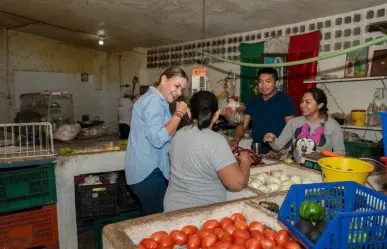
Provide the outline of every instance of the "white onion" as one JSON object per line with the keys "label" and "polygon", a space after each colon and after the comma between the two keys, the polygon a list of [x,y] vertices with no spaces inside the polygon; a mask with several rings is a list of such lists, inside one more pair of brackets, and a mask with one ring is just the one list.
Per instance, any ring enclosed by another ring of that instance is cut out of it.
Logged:
{"label": "white onion", "polygon": [[266,186],[263,185],[259,187],[258,190],[265,193],[269,193],[270,191],[270,189]]}
{"label": "white onion", "polygon": [[274,183],[280,185],[281,183],[281,181],[277,178],[273,176],[271,176],[267,178],[266,181],[267,184],[271,184]]}
{"label": "white onion", "polygon": [[291,185],[281,185],[279,189],[279,191],[285,191],[289,190]]}
{"label": "white onion", "polygon": [[280,178],[281,174],[282,174],[281,171],[276,171],[272,173],[272,177],[273,176],[277,178]]}
{"label": "white onion", "polygon": [[253,188],[257,189],[262,185],[258,182],[253,181],[253,182],[249,185]]}
{"label": "white onion", "polygon": [[279,190],[280,186],[280,185],[273,183],[271,184],[269,184],[268,187],[271,191],[271,192],[275,192],[275,191]]}
{"label": "white onion", "polygon": [[288,175],[284,174],[281,174],[279,180],[280,178],[281,183],[282,182],[286,180],[289,180],[290,179]]}
{"label": "white onion", "polygon": [[288,186],[292,185],[292,182],[290,180],[286,180],[282,182],[281,185],[284,186]]}
{"label": "white onion", "polygon": [[259,175],[259,176],[254,179],[256,180],[258,180],[263,184],[267,183],[266,182],[266,177],[263,175]]}
{"label": "white onion", "polygon": [[292,176],[291,179],[292,182],[296,184],[300,184],[301,182],[301,178],[298,176]]}

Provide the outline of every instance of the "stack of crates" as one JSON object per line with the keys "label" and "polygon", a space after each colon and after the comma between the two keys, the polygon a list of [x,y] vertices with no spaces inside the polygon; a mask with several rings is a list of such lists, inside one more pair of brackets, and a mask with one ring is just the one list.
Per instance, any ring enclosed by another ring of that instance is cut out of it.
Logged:
{"label": "stack of crates", "polygon": [[23,166],[11,163],[4,163],[0,164],[0,249],[18,249],[35,248],[40,247],[50,249],[59,249],[58,236],[57,211],[56,202],[57,202],[55,178],[55,164],[54,160],[42,160],[42,163],[37,160],[30,164],[23,163]]}
{"label": "stack of crates", "polygon": [[[124,173],[121,171],[118,175],[117,179],[115,183],[108,183],[92,185],[75,185],[75,191],[78,231],[78,248],[84,248],[84,233],[88,230],[89,223],[93,221],[94,227],[94,231],[95,249],[102,249],[102,230],[105,225],[142,216],[141,212],[136,200],[130,192],[127,185]],[[105,174],[103,172],[100,176]]]}

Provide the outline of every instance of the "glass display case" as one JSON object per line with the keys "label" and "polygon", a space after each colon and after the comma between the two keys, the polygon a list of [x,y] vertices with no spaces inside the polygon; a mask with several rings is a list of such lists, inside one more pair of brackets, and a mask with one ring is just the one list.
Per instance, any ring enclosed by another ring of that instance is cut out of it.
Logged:
{"label": "glass display case", "polygon": [[45,92],[41,93],[29,93],[20,95],[20,111],[17,118],[18,122],[48,122],[52,123],[54,129],[65,123],[74,123],[74,115],[72,94],[65,92]]}

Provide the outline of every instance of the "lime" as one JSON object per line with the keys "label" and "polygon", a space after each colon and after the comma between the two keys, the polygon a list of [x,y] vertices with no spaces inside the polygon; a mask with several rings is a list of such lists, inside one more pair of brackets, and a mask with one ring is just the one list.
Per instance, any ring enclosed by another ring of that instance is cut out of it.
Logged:
{"label": "lime", "polygon": [[66,148],[60,148],[59,150],[59,154],[62,155],[66,154],[67,153],[65,149]]}
{"label": "lime", "polygon": [[122,145],[126,145],[125,146],[128,144],[128,140],[126,139],[122,141]]}
{"label": "lime", "polygon": [[65,146],[65,151],[68,153],[72,153],[73,149],[72,148],[67,146],[66,148]]}

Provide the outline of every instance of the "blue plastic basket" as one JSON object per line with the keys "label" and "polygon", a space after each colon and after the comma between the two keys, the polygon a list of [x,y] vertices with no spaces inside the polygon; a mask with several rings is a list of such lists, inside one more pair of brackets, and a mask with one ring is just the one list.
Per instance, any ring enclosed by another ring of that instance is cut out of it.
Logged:
{"label": "blue plastic basket", "polygon": [[384,155],[387,156],[387,112],[378,112],[377,114],[381,116],[382,130],[383,139],[384,143]]}
{"label": "blue plastic basket", "polygon": [[[329,183],[305,184],[292,185],[280,209],[278,218],[289,230],[299,242],[303,244],[306,248],[321,249],[340,249],[383,248],[387,248],[387,197],[377,192],[355,182],[333,182]],[[315,201],[325,208],[325,220],[328,224],[316,243],[314,244],[294,226],[300,218],[298,213],[299,207],[304,200]]]}

